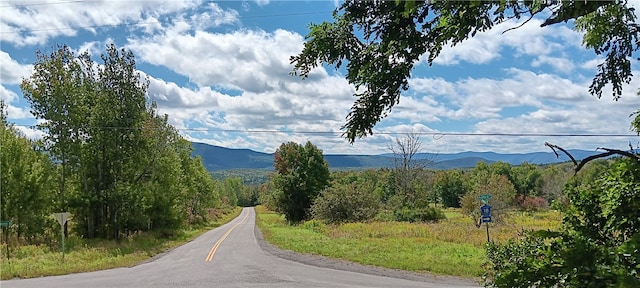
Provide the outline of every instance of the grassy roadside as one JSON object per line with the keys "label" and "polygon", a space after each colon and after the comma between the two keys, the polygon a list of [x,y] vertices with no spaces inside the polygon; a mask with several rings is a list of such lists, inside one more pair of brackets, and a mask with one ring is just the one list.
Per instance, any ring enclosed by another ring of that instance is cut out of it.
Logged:
{"label": "grassy roadside", "polygon": [[66,242],[66,252],[63,260],[59,249],[53,249],[44,245],[28,245],[11,248],[9,261],[6,257],[4,243],[0,248],[2,252],[0,260],[0,279],[4,280],[15,278],[28,278],[94,271],[120,267],[130,267],[172,248],[185,244],[203,233],[230,221],[240,214],[241,208],[237,207],[205,226],[189,229],[169,238],[161,238],[149,233],[139,235],[123,240],[118,243],[114,241],[98,240],[87,240],[72,236]]}
{"label": "grassy roadside", "polygon": [[[446,210],[447,219],[438,223],[373,222],[369,223],[352,223],[337,225],[329,225],[313,220],[294,226],[289,226],[282,216],[258,206],[256,210],[257,214],[257,224],[267,241],[283,249],[347,260],[363,264],[389,268],[473,278],[481,276],[484,271],[486,235],[484,225],[478,230],[469,217],[465,217],[454,209]],[[531,214],[525,213],[515,213],[508,218],[505,224],[490,226],[491,241],[502,242],[517,236],[518,232],[524,229],[557,229],[560,224],[560,214],[552,211]]]}

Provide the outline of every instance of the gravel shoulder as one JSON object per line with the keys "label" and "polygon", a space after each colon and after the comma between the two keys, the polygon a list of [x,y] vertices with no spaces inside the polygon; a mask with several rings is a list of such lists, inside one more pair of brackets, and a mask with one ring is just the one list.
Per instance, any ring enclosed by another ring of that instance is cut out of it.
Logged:
{"label": "gravel shoulder", "polygon": [[254,232],[259,245],[264,251],[277,257],[313,266],[331,269],[348,271],[373,275],[397,278],[430,283],[437,283],[450,284],[458,286],[463,286],[478,287],[479,279],[470,279],[461,277],[437,275],[384,268],[380,267],[364,265],[343,260],[316,255],[298,253],[293,251],[281,249],[267,242],[264,238],[259,228],[254,225]]}

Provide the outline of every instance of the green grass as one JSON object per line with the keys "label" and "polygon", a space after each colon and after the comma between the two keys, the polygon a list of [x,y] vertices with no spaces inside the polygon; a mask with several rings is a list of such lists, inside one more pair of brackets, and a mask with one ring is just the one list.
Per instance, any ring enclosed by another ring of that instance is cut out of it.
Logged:
{"label": "green grass", "polygon": [[10,257],[7,261],[5,244],[1,244],[0,279],[28,278],[94,271],[120,267],[128,267],[133,266],[156,255],[190,241],[203,233],[230,221],[241,213],[241,208],[238,207],[219,216],[215,221],[211,221],[205,226],[184,230],[171,237],[160,237],[152,233],[145,233],[124,239],[119,242],[103,240],[89,240],[71,236],[66,242],[66,252],[63,259],[59,247],[51,247],[44,245],[25,245],[17,247],[10,247]]}
{"label": "green grass", "polygon": [[[468,277],[480,277],[484,273],[486,234],[485,226],[477,229],[471,218],[463,216],[457,209],[445,209],[446,220],[434,223],[379,222],[365,223],[350,223],[338,225],[329,225],[313,220],[294,226],[289,226],[283,217],[260,206],[256,208],[258,214],[257,222],[266,240],[283,249],[347,260],[363,264],[411,271]],[[560,224],[560,214],[552,211],[536,213],[512,213],[502,225],[490,224],[490,234],[492,241],[503,242],[516,237],[524,229],[557,229]]]}

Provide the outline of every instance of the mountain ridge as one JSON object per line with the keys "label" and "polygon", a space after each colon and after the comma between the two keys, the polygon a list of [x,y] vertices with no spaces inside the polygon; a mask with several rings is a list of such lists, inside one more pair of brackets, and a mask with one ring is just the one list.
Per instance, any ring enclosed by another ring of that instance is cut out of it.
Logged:
{"label": "mountain ridge", "polygon": [[[414,158],[424,162],[426,168],[442,170],[449,169],[470,168],[483,161],[489,164],[500,161],[515,165],[519,165],[525,162],[532,164],[550,164],[571,161],[566,155],[562,154],[558,157],[552,152],[509,153],[479,152],[466,151],[457,153],[417,153]],[[204,165],[209,172],[222,170],[241,169],[273,169],[273,154],[255,151],[248,149],[234,149],[202,143],[192,142],[193,155],[201,157]],[[361,169],[393,167],[393,154],[387,153],[386,154],[372,155],[328,154],[323,155],[331,168],[340,169]],[[575,159],[581,159],[596,154],[596,151],[578,150],[567,150]]]}

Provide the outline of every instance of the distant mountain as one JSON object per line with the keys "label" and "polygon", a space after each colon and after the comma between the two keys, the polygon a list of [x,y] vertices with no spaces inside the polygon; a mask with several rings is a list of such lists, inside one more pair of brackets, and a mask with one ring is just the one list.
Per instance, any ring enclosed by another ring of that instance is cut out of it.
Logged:
{"label": "distant mountain", "polygon": [[[444,161],[461,159],[466,158],[479,158],[483,159],[488,163],[502,161],[514,165],[519,165],[525,162],[532,164],[545,164],[565,162],[570,161],[570,158],[564,154],[560,152],[558,156],[551,152],[512,153],[506,154],[491,152],[464,152],[449,154],[423,153],[416,155],[416,158],[428,159],[437,163]],[[577,150],[566,150],[577,160],[599,153],[595,151]],[[383,156],[389,157],[393,157],[393,154],[383,154]]]}
{"label": "distant mountain", "polygon": [[[460,152],[462,153],[446,154],[420,153],[415,158],[430,162],[427,167],[433,169],[453,169],[474,167],[479,162],[493,163],[499,161],[506,162],[512,165],[518,165],[524,162],[535,164],[545,164],[571,161],[566,155],[562,154],[558,157],[552,152],[542,152],[511,154],[503,154],[491,152]],[[273,154],[264,153],[246,149],[232,149],[201,143],[191,143],[194,149],[193,154],[201,156],[205,166],[210,172],[223,170],[240,169],[258,169],[273,170]],[[371,155],[348,155],[326,154],[325,158],[332,169],[360,169],[393,167],[393,154]],[[598,153],[594,151],[577,150],[568,150],[577,160]]]}
{"label": "distant mountain", "polygon": [[192,142],[192,147],[194,148],[193,155],[201,156],[205,167],[209,171],[236,169],[273,169],[273,154],[262,153],[247,149],[235,149],[227,148],[201,143]]}

